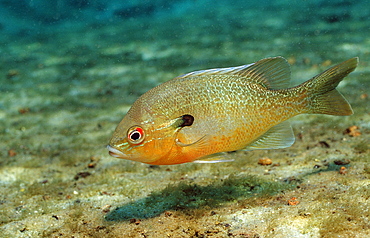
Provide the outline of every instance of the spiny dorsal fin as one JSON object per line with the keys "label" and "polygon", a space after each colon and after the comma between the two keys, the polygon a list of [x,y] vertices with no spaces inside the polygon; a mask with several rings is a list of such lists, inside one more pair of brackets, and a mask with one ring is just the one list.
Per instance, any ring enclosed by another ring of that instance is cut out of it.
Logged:
{"label": "spiny dorsal fin", "polygon": [[270,89],[281,89],[289,87],[290,79],[290,67],[286,60],[282,57],[275,57],[273,58],[267,58],[248,65],[244,65],[235,67],[223,68],[219,68],[204,70],[196,71],[176,77],[178,79],[184,79],[192,77],[202,76],[217,75],[236,75],[241,77],[246,78],[251,81],[265,86]]}

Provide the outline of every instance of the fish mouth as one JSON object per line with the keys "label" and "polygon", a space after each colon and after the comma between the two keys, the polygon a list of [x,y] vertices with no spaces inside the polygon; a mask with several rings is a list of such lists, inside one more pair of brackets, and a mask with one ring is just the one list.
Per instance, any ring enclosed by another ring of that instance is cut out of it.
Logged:
{"label": "fish mouth", "polygon": [[109,145],[107,145],[107,149],[108,149],[110,155],[117,158],[122,158],[127,159],[128,156],[123,153],[117,149]]}

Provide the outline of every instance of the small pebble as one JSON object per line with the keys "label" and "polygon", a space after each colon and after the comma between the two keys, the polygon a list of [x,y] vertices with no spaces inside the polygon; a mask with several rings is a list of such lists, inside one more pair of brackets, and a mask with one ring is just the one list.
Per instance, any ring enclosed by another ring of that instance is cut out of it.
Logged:
{"label": "small pebble", "polygon": [[349,127],[344,131],[344,134],[347,134],[352,137],[356,137],[361,135],[361,132],[359,131],[359,127],[354,125]]}
{"label": "small pebble", "polygon": [[102,208],[102,212],[107,213],[110,211],[111,205],[107,204],[108,205],[104,205]]}
{"label": "small pebble", "polygon": [[9,150],[8,151],[8,155],[11,157],[13,157],[17,154],[15,150],[11,149]]}
{"label": "small pebble", "polygon": [[361,94],[360,98],[363,100],[368,98],[368,94],[364,93],[365,94]]}
{"label": "small pebble", "polygon": [[132,218],[134,219],[130,219],[130,223],[135,223],[133,224],[139,225],[141,221],[138,219]]}
{"label": "small pebble", "polygon": [[75,175],[74,179],[77,180],[80,178],[85,178],[91,175],[91,173],[87,172],[80,172],[76,175]]}
{"label": "small pebble", "polygon": [[288,205],[294,206],[299,204],[299,202],[296,197],[292,197],[292,198],[288,200]]}
{"label": "small pebble", "polygon": [[26,107],[27,108],[22,108],[17,111],[21,114],[25,114],[29,112],[30,110],[30,109]]}
{"label": "small pebble", "polygon": [[330,148],[330,145],[325,141],[319,141],[319,145],[324,148]]}
{"label": "small pebble", "polygon": [[344,175],[345,173],[346,175],[347,171],[346,167],[342,166],[339,171],[339,173]]}
{"label": "small pebble", "polygon": [[167,211],[163,214],[167,217],[169,217],[173,215],[173,213],[169,211]]}
{"label": "small pebble", "polygon": [[8,71],[7,76],[6,74],[7,79],[10,79],[20,74],[18,70],[14,69],[12,69]]}
{"label": "small pebble", "polygon": [[342,159],[340,160],[336,160],[335,159],[334,164],[339,165],[346,165],[350,163],[351,161],[348,159]]}
{"label": "small pebble", "polygon": [[263,165],[271,165],[272,164],[272,160],[270,158],[264,157],[262,158],[260,158],[258,162],[258,164]]}

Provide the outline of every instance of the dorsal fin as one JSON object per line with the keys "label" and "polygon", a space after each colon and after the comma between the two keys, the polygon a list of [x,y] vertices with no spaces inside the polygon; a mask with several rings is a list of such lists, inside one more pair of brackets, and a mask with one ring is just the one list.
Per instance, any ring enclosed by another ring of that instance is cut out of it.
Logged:
{"label": "dorsal fin", "polygon": [[235,67],[223,68],[219,68],[204,70],[196,71],[189,73],[176,77],[178,79],[182,79],[199,76],[218,75],[236,75],[247,79],[251,81],[262,85],[270,89],[283,89],[289,87],[290,79],[290,67],[287,61],[282,57],[276,57],[272,58],[267,58],[248,65],[244,65]]}

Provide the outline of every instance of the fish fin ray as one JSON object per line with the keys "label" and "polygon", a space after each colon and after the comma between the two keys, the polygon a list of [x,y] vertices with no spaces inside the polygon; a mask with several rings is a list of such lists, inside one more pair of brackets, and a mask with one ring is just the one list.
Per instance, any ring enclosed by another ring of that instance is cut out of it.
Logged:
{"label": "fish fin ray", "polygon": [[277,149],[289,147],[294,143],[295,139],[292,129],[289,122],[285,121],[269,129],[266,133],[261,136],[256,140],[243,149],[244,150],[268,149]]}
{"label": "fish fin ray", "polygon": [[253,64],[245,70],[240,73],[239,75],[247,78],[270,89],[284,89],[289,87],[290,81],[290,66],[285,58],[281,57],[274,57],[272,58],[268,58],[260,60]]}
{"label": "fish fin ray", "polygon": [[199,76],[218,75],[238,75],[242,72],[249,67],[255,63],[253,63],[251,64],[233,67],[223,68],[218,68],[203,70],[195,71],[176,77],[177,79],[182,78],[194,77]]}
{"label": "fish fin ray", "polygon": [[205,156],[197,159],[192,162],[195,163],[213,163],[226,162],[230,162],[234,161],[234,159],[228,158],[228,154],[225,152],[220,152],[222,153],[218,153]]}
{"label": "fish fin ray", "polygon": [[336,115],[349,115],[353,114],[352,108],[348,102],[336,89],[337,85],[350,73],[357,67],[359,58],[355,57],[341,63],[332,67],[321,73],[297,87],[305,87],[310,98],[309,100],[310,102],[307,109],[307,113],[321,114]]}
{"label": "fish fin ray", "polygon": [[[203,156],[191,162],[196,163],[211,163],[226,162],[230,162],[234,160],[229,158],[228,158],[226,152],[219,152],[221,153],[217,153],[209,155]],[[185,147],[193,147],[190,149],[197,151],[201,151],[205,149],[205,148],[209,146],[208,136],[206,135],[205,135],[198,140],[192,143],[187,144],[183,143],[177,139],[176,138],[176,143],[178,146]]]}
{"label": "fish fin ray", "polygon": [[281,89],[289,87],[290,81],[290,67],[287,61],[282,57],[275,57],[271,58],[266,58],[251,64],[234,67],[224,68],[218,68],[191,72],[180,76],[176,77],[176,79],[184,79],[192,77],[202,76],[217,75],[234,75],[242,77],[247,79],[251,81],[262,85],[270,89]]}
{"label": "fish fin ray", "polygon": [[175,140],[175,142],[178,146],[182,147],[186,147],[196,145],[198,146],[203,144],[207,142],[205,138],[208,136],[206,135],[202,137],[196,141],[188,144],[186,144],[182,142],[178,139]]}

